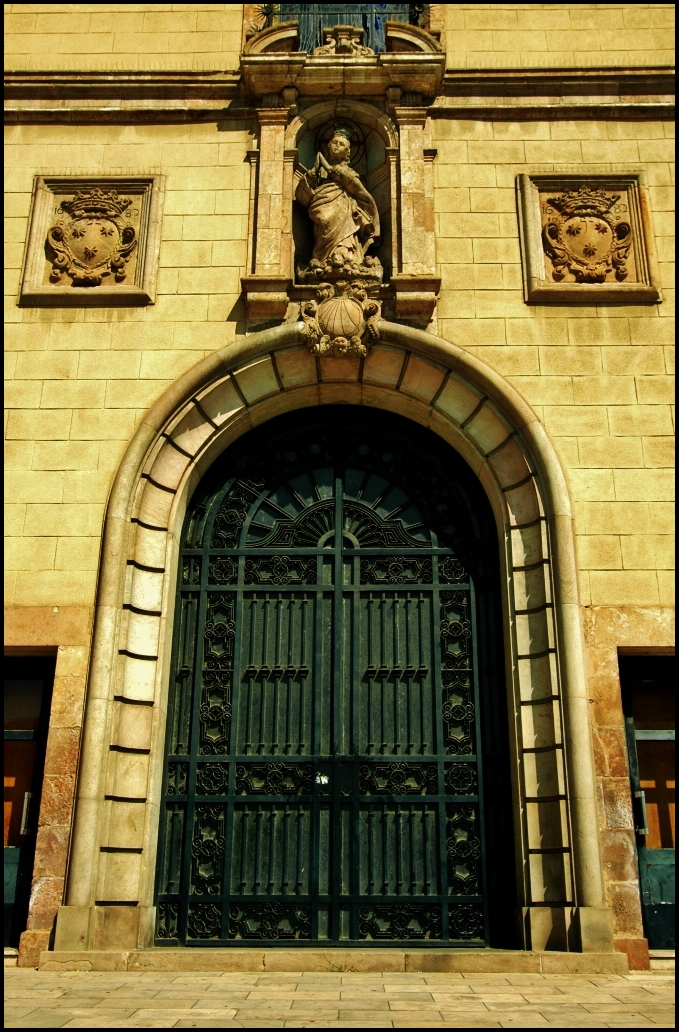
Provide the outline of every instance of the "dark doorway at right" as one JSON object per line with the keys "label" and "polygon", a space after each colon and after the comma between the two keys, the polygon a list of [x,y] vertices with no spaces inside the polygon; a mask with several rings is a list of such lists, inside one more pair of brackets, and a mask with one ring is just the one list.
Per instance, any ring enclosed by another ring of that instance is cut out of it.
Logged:
{"label": "dark doorway at right", "polygon": [[674,656],[624,656],[619,659],[637,849],[644,930],[650,949],[674,949],[675,943],[675,672]]}

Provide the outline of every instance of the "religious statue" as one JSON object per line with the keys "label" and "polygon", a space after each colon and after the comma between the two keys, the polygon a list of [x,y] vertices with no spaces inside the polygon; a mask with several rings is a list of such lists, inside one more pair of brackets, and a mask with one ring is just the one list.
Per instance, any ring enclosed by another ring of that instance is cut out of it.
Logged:
{"label": "religious statue", "polygon": [[312,169],[304,170],[296,189],[296,199],[307,208],[314,227],[314,248],[311,260],[306,268],[297,270],[301,282],[316,282],[350,278],[379,284],[382,279],[382,268],[378,258],[365,254],[380,231],[379,215],[375,201],[361,181],[360,176],[349,164],[351,149],[351,131],[344,127],[336,127],[326,147],[326,154],[318,153]]}

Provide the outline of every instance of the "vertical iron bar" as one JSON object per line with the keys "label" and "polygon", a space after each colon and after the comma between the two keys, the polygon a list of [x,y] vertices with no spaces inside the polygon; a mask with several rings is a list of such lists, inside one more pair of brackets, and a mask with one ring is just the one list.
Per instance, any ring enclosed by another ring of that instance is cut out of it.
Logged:
{"label": "vertical iron bar", "polygon": [[265,706],[267,693],[265,683],[267,679],[268,669],[268,623],[270,599],[267,592],[264,599],[263,613],[262,648],[262,668],[260,702],[260,730],[258,752],[260,755],[264,755],[265,745],[264,739],[265,729]]}
{"label": "vertical iron bar", "polygon": [[400,727],[398,699],[400,680],[400,648],[398,623],[399,619],[399,600],[395,593],[392,604],[393,612],[393,647],[394,657],[393,686],[394,696],[393,700],[394,720],[393,752],[398,755],[400,751]]}
{"label": "vertical iron bar", "polygon": [[260,859],[260,843],[262,820],[262,805],[258,803],[255,824],[255,850],[253,868],[254,873],[253,884],[253,895],[259,895],[260,877],[259,867]]}
{"label": "vertical iron bar", "polygon": [[271,895],[274,887],[274,867],[275,845],[275,825],[276,803],[269,803],[269,853],[267,891],[268,895]]}
{"label": "vertical iron bar", "polygon": [[410,613],[412,601],[412,597],[409,592],[405,600],[406,666],[406,711],[407,733],[407,744],[406,751],[409,756],[413,752],[411,711],[412,703],[412,681],[411,640],[411,624]]}

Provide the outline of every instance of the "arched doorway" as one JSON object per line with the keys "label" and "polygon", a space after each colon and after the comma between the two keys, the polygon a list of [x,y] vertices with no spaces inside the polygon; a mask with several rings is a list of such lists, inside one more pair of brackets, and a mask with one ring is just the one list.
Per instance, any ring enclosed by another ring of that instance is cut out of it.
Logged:
{"label": "arched doorway", "polygon": [[327,406],[278,417],[243,437],[214,463],[191,498],[182,534],[159,847],[157,942],[200,945],[449,943],[460,946],[509,945],[516,898],[514,876],[506,700],[500,617],[497,531],[487,498],[469,467],[440,437],[398,416],[354,406]]}

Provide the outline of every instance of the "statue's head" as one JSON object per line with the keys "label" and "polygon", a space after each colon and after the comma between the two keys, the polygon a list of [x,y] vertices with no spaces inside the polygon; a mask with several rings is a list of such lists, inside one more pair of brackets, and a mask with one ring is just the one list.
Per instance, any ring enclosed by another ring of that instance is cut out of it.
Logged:
{"label": "statue's head", "polygon": [[331,137],[326,146],[326,155],[330,164],[337,164],[349,160],[351,149],[351,133],[349,129],[342,127],[336,127]]}

